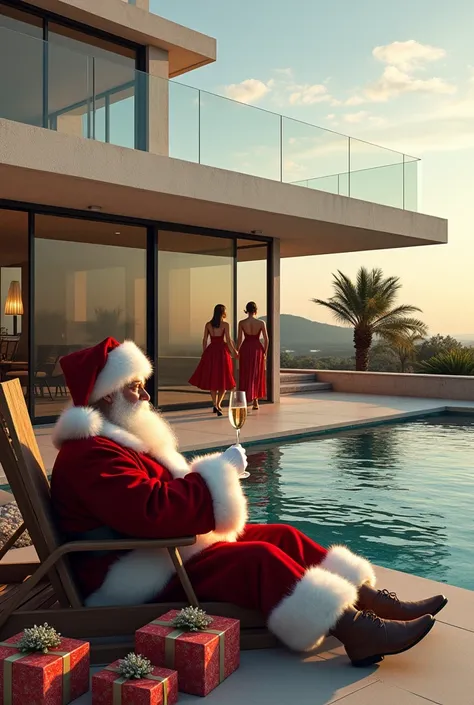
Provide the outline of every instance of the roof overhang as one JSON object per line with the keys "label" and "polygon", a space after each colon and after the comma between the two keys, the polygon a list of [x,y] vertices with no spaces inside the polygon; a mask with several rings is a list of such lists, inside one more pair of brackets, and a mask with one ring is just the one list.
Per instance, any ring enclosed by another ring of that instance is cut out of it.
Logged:
{"label": "roof overhang", "polygon": [[216,60],[216,39],[173,22],[126,2],[115,0],[29,0],[32,4],[64,17],[138,44],[155,46],[169,51],[169,76],[175,77]]}
{"label": "roof overhang", "polygon": [[100,205],[103,213],[249,234],[256,231],[265,236],[280,239],[282,257],[301,256],[447,243],[447,220],[273,181],[71,136],[0,119],[0,168],[1,198],[85,211],[89,205]]}

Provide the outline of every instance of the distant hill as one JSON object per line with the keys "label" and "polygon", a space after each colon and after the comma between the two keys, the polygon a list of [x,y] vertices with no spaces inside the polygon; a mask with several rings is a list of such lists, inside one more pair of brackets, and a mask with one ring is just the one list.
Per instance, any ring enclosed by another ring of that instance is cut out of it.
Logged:
{"label": "distant hill", "polygon": [[318,350],[318,356],[338,356],[345,357],[353,355],[353,329],[316,322],[303,317],[286,314],[281,314],[280,318],[281,336],[281,351],[290,350],[300,355],[308,354],[312,351]]}
{"label": "distant hill", "polygon": [[459,334],[451,336],[462,343],[473,343],[474,341],[474,334]]}

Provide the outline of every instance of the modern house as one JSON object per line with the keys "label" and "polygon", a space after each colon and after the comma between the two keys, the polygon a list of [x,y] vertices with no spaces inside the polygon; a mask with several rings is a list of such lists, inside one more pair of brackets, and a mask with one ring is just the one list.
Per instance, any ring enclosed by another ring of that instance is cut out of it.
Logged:
{"label": "modern house", "polygon": [[417,213],[418,159],[183,85],[184,74],[216,60],[216,40],[150,13],[147,0],[0,0],[0,275],[2,342],[1,377],[22,379],[32,418],[39,424],[52,420],[68,400],[58,361],[61,355],[109,336],[134,338],[154,359],[153,399],[162,409],[208,403],[207,397],[186,383],[201,353],[202,330],[216,303],[225,303],[233,327],[247,300],[254,299],[267,317],[273,347],[268,366],[270,402],[279,402],[279,354],[280,260],[285,257],[427,245],[447,242],[447,221]]}

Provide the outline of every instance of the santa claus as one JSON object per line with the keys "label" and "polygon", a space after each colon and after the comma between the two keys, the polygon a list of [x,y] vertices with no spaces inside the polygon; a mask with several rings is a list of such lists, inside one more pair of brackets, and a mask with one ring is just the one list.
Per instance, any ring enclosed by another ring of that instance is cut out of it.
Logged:
{"label": "santa claus", "polygon": [[[60,361],[74,403],[59,418],[54,431],[54,442],[59,451],[52,474],[51,493],[59,529],[69,540],[134,537],[153,539],[197,535],[196,544],[180,551],[198,600],[223,601],[262,612],[271,631],[289,648],[300,651],[313,650],[330,632],[341,640],[353,665],[368,665],[413,647],[429,632],[435,621],[433,617],[448,602],[442,594],[419,602],[400,602],[394,593],[375,589],[375,574],[369,562],[342,545],[324,549],[291,526],[249,524],[245,496],[238,477],[247,465],[245,450],[236,445],[223,452],[196,458],[189,464],[178,451],[175,436],[163,418],[151,408],[144,384],[153,372],[149,360],[132,341],[120,344],[110,337],[94,347],[72,353]],[[186,599],[166,549],[77,555],[73,559],[73,567],[88,606],[124,605]]]}

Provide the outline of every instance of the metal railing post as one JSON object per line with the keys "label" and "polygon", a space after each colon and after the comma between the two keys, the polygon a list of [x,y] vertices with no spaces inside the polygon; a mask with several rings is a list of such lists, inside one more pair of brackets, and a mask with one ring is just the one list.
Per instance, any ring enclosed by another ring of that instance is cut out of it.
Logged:
{"label": "metal railing post", "polygon": [[201,90],[198,90],[198,163],[201,164]]}
{"label": "metal railing post", "polygon": [[280,115],[280,182],[283,182],[283,117],[284,116]]}
{"label": "metal railing post", "polygon": [[352,138],[348,137],[348,197],[352,196],[351,195],[351,139]]}

